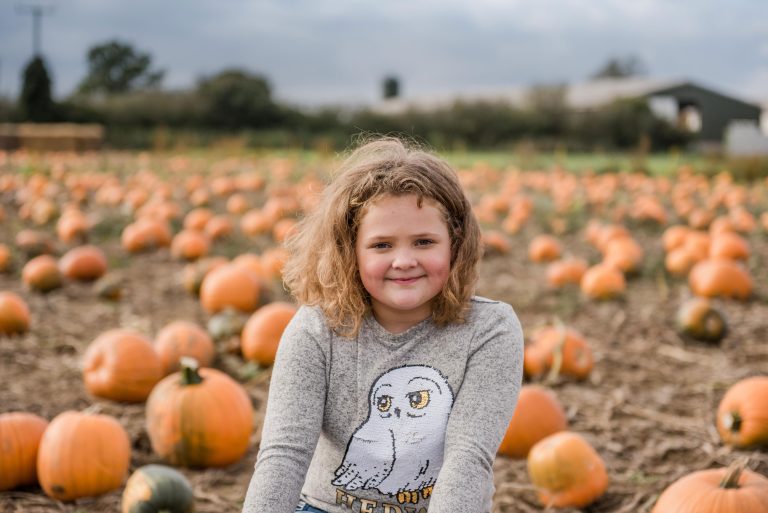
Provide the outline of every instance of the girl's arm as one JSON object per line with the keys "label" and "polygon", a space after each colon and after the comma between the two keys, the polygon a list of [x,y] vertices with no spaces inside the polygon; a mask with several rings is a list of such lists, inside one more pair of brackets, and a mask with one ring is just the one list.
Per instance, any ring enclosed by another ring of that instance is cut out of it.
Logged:
{"label": "girl's arm", "polygon": [[322,426],[326,393],[326,374],[325,355],[322,345],[327,332],[317,312],[303,306],[297,312],[282,336],[272,373],[261,441],[254,472],[244,502],[243,513],[291,513],[295,510],[308,467],[314,452]]}
{"label": "girl's arm", "polygon": [[429,513],[489,513],[491,509],[493,474],[492,465],[515,408],[522,381],[523,359],[523,335],[519,321],[509,305],[500,302],[489,318],[479,319],[478,328],[467,364],[464,380],[455,400],[449,419],[446,433],[444,462],[433,491],[429,506]]}

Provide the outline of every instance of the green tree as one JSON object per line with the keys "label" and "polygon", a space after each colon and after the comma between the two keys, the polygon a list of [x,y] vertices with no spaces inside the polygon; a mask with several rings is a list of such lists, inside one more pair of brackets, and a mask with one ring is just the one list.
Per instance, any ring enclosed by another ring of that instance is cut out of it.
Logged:
{"label": "green tree", "polygon": [[600,68],[591,77],[595,79],[604,78],[620,78],[645,75],[645,66],[637,56],[630,55],[623,57],[612,57]]}
{"label": "green tree", "polygon": [[87,55],[88,67],[88,73],[78,87],[78,92],[82,94],[91,94],[95,93],[112,94],[159,87],[165,72],[161,70],[150,71],[152,58],[149,54],[139,52],[130,45],[116,40],[112,40],[90,48]]}
{"label": "green tree", "polygon": [[198,93],[204,103],[205,121],[212,126],[228,129],[251,128],[261,128],[275,125],[279,120],[279,109],[271,99],[271,88],[266,78],[260,75],[256,75],[240,69],[227,69],[213,76],[204,78],[198,83]]}
{"label": "green tree", "polygon": [[51,81],[45,64],[43,60],[40,56],[35,56],[24,69],[22,89],[19,102],[21,115],[23,120],[35,122],[45,122],[54,121],[56,117],[56,107],[51,95]]}

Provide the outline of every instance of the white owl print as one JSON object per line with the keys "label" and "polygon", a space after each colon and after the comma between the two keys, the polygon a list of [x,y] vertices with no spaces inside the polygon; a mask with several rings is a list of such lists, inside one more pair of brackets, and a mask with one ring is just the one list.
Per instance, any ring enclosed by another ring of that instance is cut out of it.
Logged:
{"label": "white owl print", "polygon": [[353,434],[348,444],[342,464],[336,470],[333,485],[341,486],[350,491],[360,489],[375,489],[384,494],[396,496],[399,502],[417,503],[420,491],[423,498],[429,497],[443,462],[446,426],[454,399],[453,392],[447,380],[437,369],[424,365],[408,365],[387,370],[374,382],[369,395],[369,416]]}

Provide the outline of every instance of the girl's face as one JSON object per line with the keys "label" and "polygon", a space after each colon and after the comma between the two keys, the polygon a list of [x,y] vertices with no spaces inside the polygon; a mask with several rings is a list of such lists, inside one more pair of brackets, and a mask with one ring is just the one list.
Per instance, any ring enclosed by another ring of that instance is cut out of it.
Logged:
{"label": "girl's face", "polygon": [[417,204],[417,195],[410,194],[399,196],[384,196],[370,204],[359,225],[355,249],[360,276],[363,284],[371,297],[373,314],[382,326],[391,332],[398,333],[431,316],[431,301],[441,291],[449,276],[451,256],[451,242],[448,228],[441,211],[435,202],[425,198],[419,208]]}

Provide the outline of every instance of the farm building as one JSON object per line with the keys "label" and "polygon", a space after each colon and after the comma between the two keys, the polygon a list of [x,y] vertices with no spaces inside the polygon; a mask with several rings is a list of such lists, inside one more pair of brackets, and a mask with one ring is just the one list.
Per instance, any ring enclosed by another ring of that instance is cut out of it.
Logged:
{"label": "farm building", "polygon": [[[724,94],[687,80],[679,79],[668,80],[632,77],[617,79],[601,79],[562,86],[564,102],[572,109],[587,110],[600,107],[620,99],[646,98],[652,110],[658,115],[695,133],[697,141],[703,145],[718,145],[723,142],[727,126],[734,121],[749,122],[759,126],[761,121],[761,106]],[[377,112],[395,114],[411,109],[432,110],[448,106],[457,101],[473,102],[478,101],[504,102],[524,107],[534,89],[528,88],[516,88],[503,90],[453,94],[431,95],[427,98],[395,98],[384,101],[374,108]]]}

